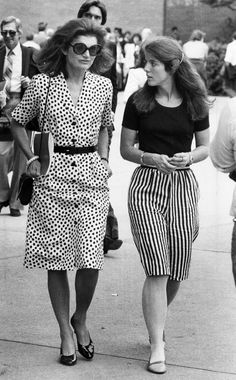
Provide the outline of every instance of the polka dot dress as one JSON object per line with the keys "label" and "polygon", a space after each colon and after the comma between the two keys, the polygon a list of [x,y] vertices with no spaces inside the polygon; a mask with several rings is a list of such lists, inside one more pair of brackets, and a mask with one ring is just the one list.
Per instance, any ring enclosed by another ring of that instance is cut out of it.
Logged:
{"label": "polka dot dress", "polygon": [[[87,268],[101,269],[104,263],[103,245],[109,201],[109,192],[107,183],[108,173],[97,152],[85,154],[69,155],[58,153],[54,153],[49,173],[45,176],[40,176],[34,183],[34,190],[28,213],[26,239],[26,251],[24,265],[28,268],[44,268],[48,270],[67,270]],[[74,105],[63,74],[53,77],[51,81],[46,113],[43,130],[52,132],[55,145],[68,146],[92,146],[97,144],[100,128],[111,128],[112,122],[111,110],[112,86],[109,79],[87,72],[85,76],[80,96],[76,108]],[[42,129],[42,121],[49,78],[44,74],[39,74],[33,78],[22,100],[13,113],[13,118],[21,124],[24,125],[39,113],[40,128]]]}

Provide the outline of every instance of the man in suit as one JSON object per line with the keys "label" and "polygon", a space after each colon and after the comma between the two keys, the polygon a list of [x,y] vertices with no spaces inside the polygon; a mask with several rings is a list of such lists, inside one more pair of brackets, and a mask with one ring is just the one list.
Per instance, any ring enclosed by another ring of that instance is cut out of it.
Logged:
{"label": "man in suit", "polygon": [[[105,25],[107,18],[107,13],[105,5],[99,0],[86,0],[81,6],[78,12],[77,17],[79,18],[84,17],[90,19],[98,25]],[[114,250],[119,249],[123,242],[119,239],[118,228],[118,222],[111,204],[109,206],[109,211],[107,220],[106,233],[104,240],[104,255],[110,250]],[[102,74],[111,80],[113,88],[112,111],[115,113],[117,102],[117,87],[116,64],[116,48],[115,44],[110,41],[107,41],[107,48],[109,48],[114,58],[114,62],[109,71]],[[112,133],[114,131],[108,131],[110,143],[111,143]]]}
{"label": "man in suit", "polygon": [[[0,49],[0,78],[1,82],[5,81],[6,105],[1,110],[1,115],[10,120],[12,111],[19,102],[22,97],[24,92],[28,85],[32,76],[38,72],[37,68],[33,60],[34,49],[25,47],[20,44],[20,40],[22,33],[22,28],[21,21],[12,15],[2,20],[0,26],[4,44]],[[0,211],[9,204],[11,216],[21,216],[20,210],[22,206],[17,198],[18,194],[19,180],[21,175],[26,169],[26,158],[12,139],[10,128],[0,128]],[[8,180],[8,173],[12,171],[12,175],[11,186]]]}

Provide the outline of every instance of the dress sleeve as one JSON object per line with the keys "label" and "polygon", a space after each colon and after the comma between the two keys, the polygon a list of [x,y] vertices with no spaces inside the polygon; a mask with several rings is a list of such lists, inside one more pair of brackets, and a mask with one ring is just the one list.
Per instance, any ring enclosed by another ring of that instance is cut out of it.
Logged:
{"label": "dress sleeve", "polygon": [[39,97],[40,92],[38,84],[38,80],[37,76],[34,76],[24,94],[23,98],[13,111],[12,114],[13,119],[15,119],[20,125],[24,126],[35,117],[36,117],[39,112],[40,104],[40,95]]}
{"label": "dress sleeve", "polygon": [[194,124],[194,132],[199,132],[209,128],[209,115],[206,116],[206,117],[200,120],[195,121]]}
{"label": "dress sleeve", "polygon": [[138,130],[138,113],[133,101],[133,95],[131,95],[128,100],[126,104],[126,105],[123,118],[122,126],[125,128],[133,130]]}

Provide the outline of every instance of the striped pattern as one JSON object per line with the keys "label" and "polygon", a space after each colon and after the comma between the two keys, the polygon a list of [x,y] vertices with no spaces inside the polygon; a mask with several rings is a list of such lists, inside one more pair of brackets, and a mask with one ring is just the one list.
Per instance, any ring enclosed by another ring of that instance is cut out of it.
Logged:
{"label": "striped pattern", "polygon": [[137,167],[134,172],[130,183],[128,198],[128,207],[133,238],[140,255],[141,261],[147,276],[162,275],[168,275],[172,280],[182,281],[188,277],[191,256],[192,244],[198,234],[199,227],[197,205],[199,197],[199,190],[197,182],[193,173],[190,169],[176,171],[167,176],[154,168]]}
{"label": "striped pattern", "polygon": [[10,50],[7,56],[7,63],[4,74],[4,78],[6,81],[5,89],[7,97],[10,98],[11,80],[12,76],[12,72],[13,62],[12,55],[14,55],[14,52]]}

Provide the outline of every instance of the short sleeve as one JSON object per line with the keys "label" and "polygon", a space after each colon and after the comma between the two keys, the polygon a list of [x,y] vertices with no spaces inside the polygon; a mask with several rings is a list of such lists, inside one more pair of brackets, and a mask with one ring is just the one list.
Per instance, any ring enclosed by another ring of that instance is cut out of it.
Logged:
{"label": "short sleeve", "polygon": [[134,103],[134,95],[131,95],[128,100],[125,107],[122,125],[125,128],[133,130],[138,130],[138,120],[139,120],[138,116],[138,112]]}
{"label": "short sleeve", "polygon": [[209,128],[209,115],[206,116],[206,117],[200,120],[195,121],[194,124],[194,132],[199,132]]}
{"label": "short sleeve", "polygon": [[24,126],[35,117],[36,117],[39,112],[40,102],[40,98],[39,94],[40,94],[38,83],[38,75],[37,75],[32,78],[32,79],[29,85],[24,94],[23,98],[13,111],[12,114],[13,119],[15,119],[20,125]]}

